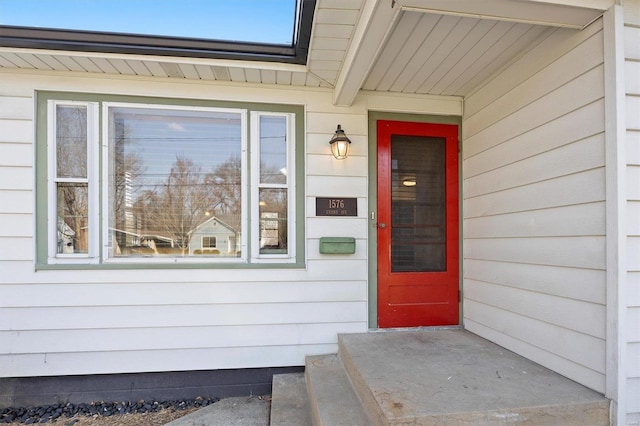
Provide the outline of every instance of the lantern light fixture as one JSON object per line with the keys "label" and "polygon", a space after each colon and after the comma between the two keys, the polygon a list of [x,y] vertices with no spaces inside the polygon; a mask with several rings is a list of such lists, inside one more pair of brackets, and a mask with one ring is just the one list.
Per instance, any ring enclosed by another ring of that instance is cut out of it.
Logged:
{"label": "lantern light fixture", "polygon": [[340,124],[338,124],[335,133],[330,141],[331,151],[335,158],[340,160],[348,157],[351,142],[342,129]]}

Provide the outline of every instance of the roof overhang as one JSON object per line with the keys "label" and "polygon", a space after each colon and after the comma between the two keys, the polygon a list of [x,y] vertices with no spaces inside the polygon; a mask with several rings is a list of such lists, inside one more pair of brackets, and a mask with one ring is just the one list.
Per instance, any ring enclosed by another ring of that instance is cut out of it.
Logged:
{"label": "roof overhang", "polygon": [[614,0],[587,0],[583,1],[573,0],[556,1],[548,0],[414,0],[395,0],[395,5],[399,10],[454,15],[496,20],[508,21],[548,26],[582,29],[599,17],[607,9],[614,4]]}
{"label": "roof overhang", "polygon": [[609,8],[615,4],[615,0],[365,0],[360,20],[355,30],[353,39],[345,58],[344,64],[337,79],[334,94],[334,104],[344,106],[352,104],[390,35],[400,14],[405,11],[459,16],[524,23],[536,25],[571,28],[581,30],[597,19]]}

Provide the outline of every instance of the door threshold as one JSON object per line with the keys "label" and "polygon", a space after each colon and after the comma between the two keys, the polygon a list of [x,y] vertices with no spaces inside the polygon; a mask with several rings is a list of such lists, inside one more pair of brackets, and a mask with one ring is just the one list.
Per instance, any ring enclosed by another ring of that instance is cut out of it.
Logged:
{"label": "door threshold", "polygon": [[452,325],[448,326],[431,326],[409,327],[387,328],[369,328],[367,332],[371,333],[399,332],[408,331],[429,331],[452,330],[463,330],[465,326],[459,325]]}

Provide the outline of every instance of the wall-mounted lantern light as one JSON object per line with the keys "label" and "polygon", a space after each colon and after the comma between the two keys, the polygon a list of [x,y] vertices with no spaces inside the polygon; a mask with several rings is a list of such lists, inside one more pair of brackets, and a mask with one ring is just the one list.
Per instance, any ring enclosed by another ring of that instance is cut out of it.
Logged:
{"label": "wall-mounted lantern light", "polygon": [[338,123],[335,133],[333,137],[330,141],[331,151],[336,159],[346,159],[349,153],[351,141],[345,134]]}

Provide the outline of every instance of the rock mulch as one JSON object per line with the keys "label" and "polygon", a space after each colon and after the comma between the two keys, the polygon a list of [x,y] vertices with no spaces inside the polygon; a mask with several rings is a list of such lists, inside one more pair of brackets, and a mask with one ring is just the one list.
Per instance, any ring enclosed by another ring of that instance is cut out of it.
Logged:
{"label": "rock mulch", "polygon": [[[71,426],[83,424],[104,424],[99,420],[114,416],[122,418],[126,416],[129,420],[133,420],[132,416],[145,416],[158,417],[159,421],[172,420],[184,414],[174,415],[174,413],[185,411],[190,412],[217,402],[219,398],[198,398],[191,400],[161,401],[113,402],[100,401],[87,404],[56,404],[47,406],[29,407],[11,407],[0,410],[0,423],[31,424],[53,422],[60,422],[66,426]],[[147,417],[141,424],[150,424],[151,417]],[[121,424],[134,424],[135,422],[129,421]],[[118,424],[122,422],[108,422],[112,424]],[[90,422],[82,421],[91,418]]]}

